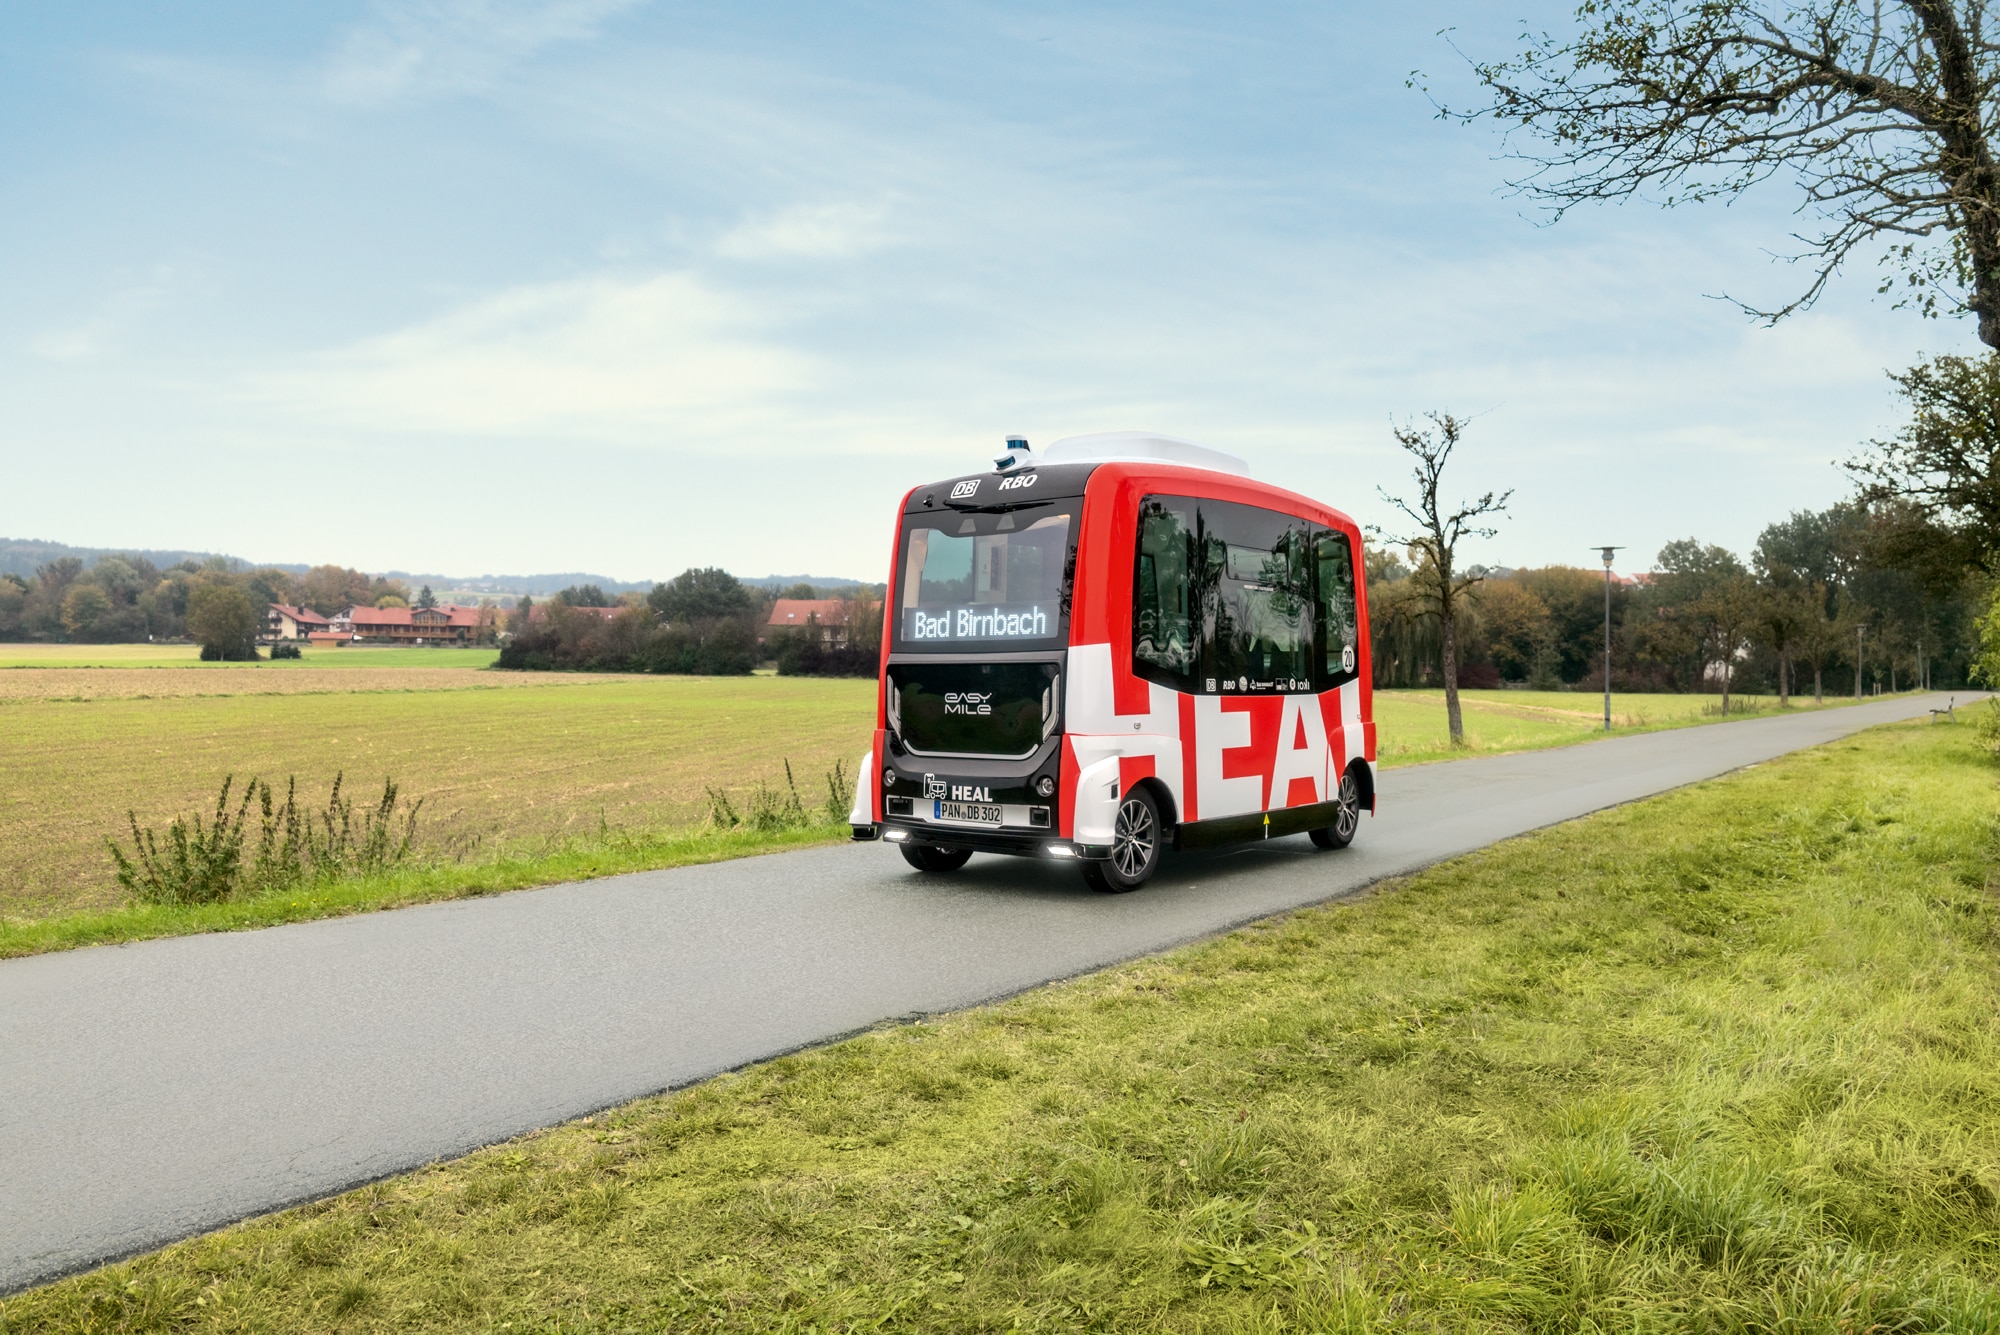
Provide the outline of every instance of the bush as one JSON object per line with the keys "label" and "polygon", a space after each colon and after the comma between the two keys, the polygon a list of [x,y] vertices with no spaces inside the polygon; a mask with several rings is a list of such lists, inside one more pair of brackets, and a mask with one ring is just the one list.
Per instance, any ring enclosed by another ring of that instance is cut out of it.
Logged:
{"label": "bush", "polygon": [[749,618],[740,617],[709,622],[658,624],[650,607],[630,607],[609,620],[591,611],[549,605],[546,617],[517,633],[502,650],[496,666],[505,669],[530,670],[636,672],[715,675],[746,675],[754,669],[757,657],[756,632]]}
{"label": "bush", "polygon": [[[342,796],[343,775],[336,775],[326,807],[310,814],[296,803],[296,779],[288,780],[287,797],[277,803],[272,785],[252,778],[232,816],[229,805],[234,776],[225,776],[211,821],[205,825],[200,815],[174,818],[167,830],[164,852],[152,829],[138,827],[135,813],[128,812],[134,848],[130,857],[112,840],[107,840],[121,885],[141,902],[159,904],[199,904],[220,902],[241,894],[286,889],[305,883],[381,873],[402,863],[410,853],[422,800],[405,805],[393,779],[386,779],[382,797],[356,820],[353,799]],[[259,803],[261,816],[253,858],[243,863],[251,802]]]}
{"label": "bush", "polygon": [[791,676],[849,677],[873,678],[878,674],[880,660],[878,649],[864,646],[826,646],[814,634],[789,631],[777,636],[776,653],[779,674]]}
{"label": "bush", "polygon": [[272,646],[269,656],[272,660],[298,660],[302,658],[302,654],[298,644],[280,643]]}
{"label": "bush", "polygon": [[761,833],[844,823],[849,815],[850,781],[839,761],[825,775],[827,795],[817,812],[806,806],[795,782],[788,758],[784,763],[786,786],[781,790],[761,779],[749,794],[746,810],[740,814],[726,789],[708,788],[711,825],[722,830],[745,827]]}

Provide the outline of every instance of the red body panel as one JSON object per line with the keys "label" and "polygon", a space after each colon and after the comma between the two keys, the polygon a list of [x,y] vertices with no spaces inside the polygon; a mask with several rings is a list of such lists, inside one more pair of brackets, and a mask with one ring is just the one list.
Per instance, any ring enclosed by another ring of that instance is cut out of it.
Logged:
{"label": "red body panel", "polygon": [[[1080,512],[1071,613],[1063,747],[1055,834],[1066,839],[1086,839],[1092,816],[1078,809],[1079,778],[1089,767],[1115,761],[1118,793],[1146,779],[1160,784],[1177,809],[1168,818],[1181,822],[1247,815],[1330,801],[1342,770],[1360,761],[1371,769],[1376,755],[1362,537],[1349,516],[1293,492],[1244,478],[1201,469],[1130,462],[1106,462],[1091,473]],[[1194,695],[1177,692],[1134,674],[1131,667],[1134,559],[1139,499],[1154,493],[1230,501],[1296,516],[1345,533],[1355,556],[1357,679],[1317,695]],[[878,694],[877,755],[885,741],[887,668],[901,575],[893,539]]]}

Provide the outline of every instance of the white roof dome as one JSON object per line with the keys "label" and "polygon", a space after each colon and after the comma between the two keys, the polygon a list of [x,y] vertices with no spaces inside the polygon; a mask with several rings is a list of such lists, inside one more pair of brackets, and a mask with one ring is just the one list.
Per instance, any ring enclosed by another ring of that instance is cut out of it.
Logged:
{"label": "white roof dome", "polygon": [[1115,431],[1072,436],[1057,440],[1040,453],[1039,461],[1047,464],[1121,461],[1169,464],[1247,476],[1250,470],[1242,458],[1183,439],[1145,431]]}

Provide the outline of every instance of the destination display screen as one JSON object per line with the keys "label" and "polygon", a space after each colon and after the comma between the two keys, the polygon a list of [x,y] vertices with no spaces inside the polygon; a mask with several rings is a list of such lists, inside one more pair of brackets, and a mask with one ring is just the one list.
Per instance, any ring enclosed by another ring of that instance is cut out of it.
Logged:
{"label": "destination display screen", "polygon": [[1052,603],[1017,604],[950,607],[928,610],[921,607],[904,608],[903,639],[913,647],[980,641],[1044,640],[1056,634],[1059,623],[1059,605]]}
{"label": "destination display screen", "polygon": [[1067,582],[1071,574],[1074,500],[997,510],[947,509],[906,518],[899,561],[895,636],[898,650],[937,653],[1012,651],[1061,647],[1067,637]]}

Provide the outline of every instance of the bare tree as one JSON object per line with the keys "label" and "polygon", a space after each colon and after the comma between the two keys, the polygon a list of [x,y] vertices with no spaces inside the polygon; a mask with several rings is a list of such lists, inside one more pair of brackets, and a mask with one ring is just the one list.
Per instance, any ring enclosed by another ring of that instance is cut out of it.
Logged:
{"label": "bare tree", "polygon": [[1397,441],[1417,461],[1412,475],[1416,490],[1411,500],[1398,497],[1378,488],[1383,500],[1399,509],[1416,527],[1403,535],[1392,535],[1377,527],[1373,530],[1385,540],[1407,548],[1417,557],[1417,570],[1412,577],[1421,598],[1438,617],[1440,623],[1442,668],[1451,745],[1463,746],[1464,734],[1457,680],[1456,618],[1462,596],[1485,577],[1479,572],[1460,572],[1456,565],[1456,546],[1463,537],[1491,538],[1496,530],[1478,523],[1484,516],[1503,514],[1513,491],[1485,494],[1475,501],[1462,503],[1450,515],[1443,512],[1439,498],[1443,471],[1467,424],[1449,413],[1433,412],[1426,415],[1433,429],[1420,429],[1414,424],[1392,428]]}
{"label": "bare tree", "polygon": [[2000,90],[2000,35],[1986,31],[1986,0],[1595,0],[1578,8],[1578,29],[1565,38],[1529,34],[1515,59],[1473,65],[1492,101],[1477,109],[1440,109],[1457,120],[1498,119],[1537,143],[1512,152],[1528,169],[1511,184],[1558,216],[1578,204],[1645,196],[1665,206],[1733,196],[1773,177],[1789,177],[1802,191],[1798,212],[1815,221],[1795,236],[1813,275],[1800,294],[1778,309],[1742,308],[1771,322],[1810,305],[1850,254],[1882,243],[1891,270],[1880,286],[1929,315],[1973,313],[1982,343],[2000,349],[2000,176],[1992,141]]}

